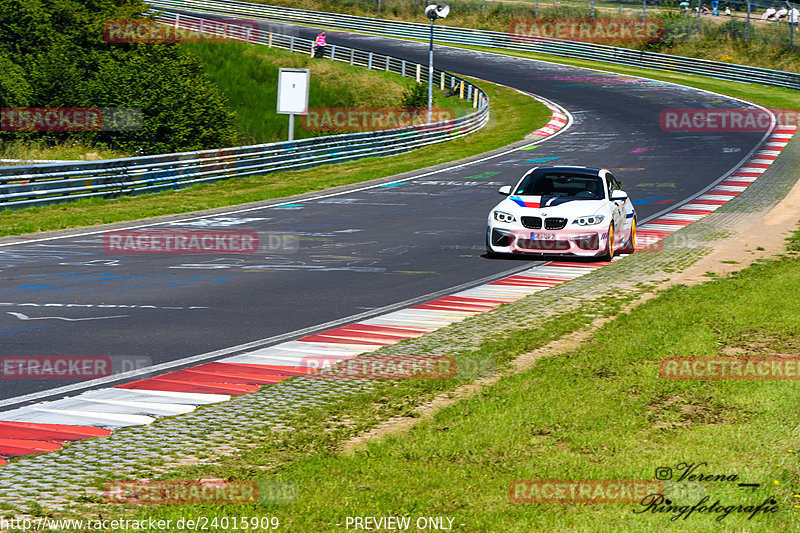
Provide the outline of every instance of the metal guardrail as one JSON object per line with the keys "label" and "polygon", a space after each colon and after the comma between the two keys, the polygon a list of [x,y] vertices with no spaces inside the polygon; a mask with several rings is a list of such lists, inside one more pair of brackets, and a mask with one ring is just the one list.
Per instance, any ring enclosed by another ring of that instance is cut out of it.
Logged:
{"label": "metal guardrail", "polygon": [[[477,110],[463,117],[436,123],[395,129],[326,136],[277,143],[111,160],[30,165],[0,168],[0,208],[40,205],[82,198],[101,197],[106,198],[171,189],[228,178],[307,168],[371,157],[398,154],[420,147],[453,139],[480,130],[489,120],[489,98],[481,89],[457,76],[434,69],[434,81],[440,88],[449,88],[462,98],[470,99]],[[420,64],[363,50],[329,45],[329,57],[334,60],[368,68],[389,71],[424,82],[428,81],[428,68]],[[310,55],[313,42],[298,37],[231,25],[208,24],[212,33],[245,42],[262,44]],[[196,30],[200,29],[203,19],[166,13],[159,17],[160,21]]]}
{"label": "metal guardrail", "polygon": [[[614,47],[590,43],[526,36],[509,33],[437,25],[435,39],[439,42],[523,51],[644,68],[700,75],[720,79],[800,90],[800,74],[735,64]],[[342,14],[310,11],[290,8],[225,0],[149,0],[150,5],[160,8],[201,11],[209,13],[263,19],[279,22],[306,25],[316,25],[331,29],[341,29],[386,36],[427,40],[429,36],[429,25],[400,21],[378,19]]]}

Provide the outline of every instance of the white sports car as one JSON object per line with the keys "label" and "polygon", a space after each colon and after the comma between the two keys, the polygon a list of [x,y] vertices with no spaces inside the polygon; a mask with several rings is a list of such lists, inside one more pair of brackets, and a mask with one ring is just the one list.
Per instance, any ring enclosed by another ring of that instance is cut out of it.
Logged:
{"label": "white sports car", "polygon": [[609,260],[617,253],[632,253],[636,245],[636,217],[633,204],[609,170],[581,167],[535,167],[527,172],[515,187],[503,186],[498,192],[506,197],[488,214],[487,251],[490,256],[503,253],[524,254],[595,256]]}

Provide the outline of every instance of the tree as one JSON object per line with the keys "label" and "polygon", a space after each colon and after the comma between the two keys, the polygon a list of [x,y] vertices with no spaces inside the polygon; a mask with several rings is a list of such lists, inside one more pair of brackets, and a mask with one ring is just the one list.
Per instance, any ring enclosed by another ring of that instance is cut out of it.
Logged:
{"label": "tree", "polygon": [[0,107],[134,108],[141,111],[143,120],[141,129],[130,131],[45,132],[0,132],[0,138],[23,138],[56,141],[72,138],[144,154],[218,148],[235,144],[237,137],[233,124],[234,115],[227,107],[224,95],[206,76],[199,61],[184,53],[176,43],[143,43],[125,44],[105,42],[102,27],[106,21],[124,19],[142,19],[147,8],[141,0],[4,0],[0,5]]}

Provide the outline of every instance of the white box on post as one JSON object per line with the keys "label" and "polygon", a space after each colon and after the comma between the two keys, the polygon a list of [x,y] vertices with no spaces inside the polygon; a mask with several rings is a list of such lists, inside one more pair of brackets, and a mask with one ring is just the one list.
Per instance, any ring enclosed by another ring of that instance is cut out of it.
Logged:
{"label": "white box on post", "polygon": [[308,100],[310,81],[310,69],[279,68],[279,73],[277,103],[277,114],[289,114],[289,141],[294,140],[294,114],[308,115]]}

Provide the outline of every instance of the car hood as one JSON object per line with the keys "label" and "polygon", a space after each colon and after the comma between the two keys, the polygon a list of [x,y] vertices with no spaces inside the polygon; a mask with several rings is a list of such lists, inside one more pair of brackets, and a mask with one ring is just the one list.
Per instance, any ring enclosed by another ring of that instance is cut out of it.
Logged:
{"label": "car hood", "polygon": [[596,214],[608,203],[604,200],[592,200],[561,198],[554,196],[529,196],[511,195],[498,204],[497,209],[524,215],[537,216],[565,216],[584,216]]}

